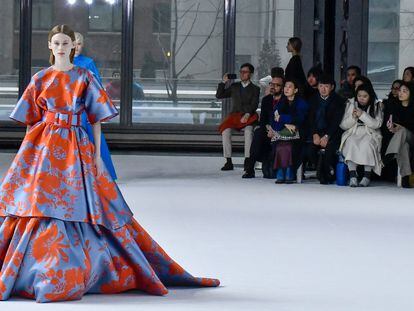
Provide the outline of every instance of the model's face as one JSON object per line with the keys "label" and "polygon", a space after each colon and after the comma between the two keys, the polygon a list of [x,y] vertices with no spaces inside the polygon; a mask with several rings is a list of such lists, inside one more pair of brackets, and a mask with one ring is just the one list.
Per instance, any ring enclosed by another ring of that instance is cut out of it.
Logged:
{"label": "model's face", "polygon": [[287,52],[292,53],[293,51],[293,49],[289,41],[288,42],[286,48],[287,48]]}
{"label": "model's face", "polygon": [[273,78],[271,82],[269,83],[270,89],[270,94],[276,96],[277,96],[281,95],[283,88],[283,80],[280,78]]}
{"label": "model's face", "polygon": [[413,80],[413,76],[410,70],[405,70],[403,75],[403,79],[405,82],[409,82]]}
{"label": "model's face", "polygon": [[394,96],[396,99],[399,95],[400,85],[401,87],[400,83],[394,83],[391,88],[391,92],[392,96]]}
{"label": "model's face", "polygon": [[75,46],[75,56],[79,56],[82,52],[84,45],[83,38],[82,40],[79,36],[77,39],[76,37]]}
{"label": "model's face", "polygon": [[410,95],[410,91],[407,87],[403,85],[402,87],[401,85],[398,95],[399,100],[403,102],[409,101]]}
{"label": "model's face", "polygon": [[347,71],[347,77],[346,77],[348,84],[352,85],[353,84],[356,77],[357,77],[357,73],[356,70],[352,69],[351,69]]}
{"label": "model's face", "polygon": [[319,92],[322,97],[328,97],[333,90],[334,86],[331,84],[325,84],[319,83],[318,88]]}
{"label": "model's face", "polygon": [[368,93],[366,91],[362,90],[360,90],[357,95],[358,102],[362,105],[364,106],[368,105],[369,101],[370,98]]}
{"label": "model's face", "polygon": [[75,44],[68,35],[61,33],[59,33],[54,35],[51,39],[48,44],[49,48],[52,52],[56,60],[60,60],[60,61],[68,59],[67,60],[69,61],[71,51],[75,46]]}
{"label": "model's face", "polygon": [[242,81],[246,81],[250,80],[251,76],[251,73],[248,67],[242,67],[240,70],[240,80]]}
{"label": "model's face", "polygon": [[310,86],[314,88],[317,87],[318,83],[318,81],[316,77],[312,74],[311,74],[307,77],[307,81]]}
{"label": "model's face", "polygon": [[286,82],[285,86],[284,87],[284,95],[289,98],[293,97],[298,91],[299,90],[295,87],[294,83],[290,82]]}

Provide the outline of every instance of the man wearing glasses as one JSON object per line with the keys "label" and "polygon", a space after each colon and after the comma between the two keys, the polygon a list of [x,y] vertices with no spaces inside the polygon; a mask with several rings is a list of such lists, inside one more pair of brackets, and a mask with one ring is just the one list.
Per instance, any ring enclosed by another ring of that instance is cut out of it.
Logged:
{"label": "man wearing glasses", "polygon": [[261,102],[260,125],[256,130],[255,128],[252,144],[250,150],[250,155],[245,174],[241,178],[254,178],[255,176],[254,168],[256,161],[262,162],[262,170],[264,178],[274,178],[271,153],[272,149],[271,144],[271,140],[268,136],[268,132],[271,128],[271,124],[274,117],[272,113],[282,98],[284,85],[284,76],[279,74],[280,75],[273,75],[270,83],[269,84],[269,95],[263,97]]}
{"label": "man wearing glasses", "polygon": [[251,78],[254,72],[254,66],[248,63],[244,63],[240,69],[240,81],[229,85],[230,81],[228,74],[225,74],[221,83],[219,83],[216,95],[217,99],[232,98],[232,107],[231,112],[221,124],[219,130],[222,135],[223,147],[223,153],[227,163],[220,169],[226,171],[234,169],[232,161],[232,130],[244,130],[244,138],[245,142],[244,147],[245,158],[244,165],[245,171],[250,155],[250,148],[253,136],[253,125],[257,122],[258,118],[256,111],[259,101],[260,88],[251,82]]}

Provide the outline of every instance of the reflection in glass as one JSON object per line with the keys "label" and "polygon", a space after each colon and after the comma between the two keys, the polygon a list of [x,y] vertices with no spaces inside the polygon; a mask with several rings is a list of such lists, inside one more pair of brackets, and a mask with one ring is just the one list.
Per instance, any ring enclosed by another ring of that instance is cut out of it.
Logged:
{"label": "reflection in glass", "polygon": [[153,1],[135,0],[134,77],[136,94],[143,90],[142,99],[137,99],[138,95],[134,96],[133,107],[133,122],[138,123],[208,124],[218,124],[221,120],[221,103],[215,99],[215,91],[222,74],[223,16],[223,0],[204,1],[200,0],[159,0]]}
{"label": "reflection in glass", "polygon": [[5,121],[10,121],[9,116],[17,100],[18,93],[19,63],[19,20],[20,16],[19,11],[19,0],[6,0],[1,2],[0,17],[1,30],[0,33],[0,120]]}

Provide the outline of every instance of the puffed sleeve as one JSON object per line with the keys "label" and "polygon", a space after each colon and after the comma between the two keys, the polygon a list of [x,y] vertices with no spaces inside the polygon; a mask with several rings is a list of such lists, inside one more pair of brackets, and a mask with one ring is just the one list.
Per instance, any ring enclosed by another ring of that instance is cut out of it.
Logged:
{"label": "puffed sleeve", "polygon": [[106,121],[118,115],[118,111],[110,99],[99,80],[91,73],[88,73],[88,85],[86,90],[85,99],[85,109],[90,123],[93,124],[102,121],[100,122]]}
{"label": "puffed sleeve", "polygon": [[43,110],[40,106],[36,104],[36,102],[39,92],[35,82],[35,78],[32,78],[29,84],[19,100],[16,105],[10,116],[10,118],[18,122],[28,125],[33,125],[42,119],[43,114]]}

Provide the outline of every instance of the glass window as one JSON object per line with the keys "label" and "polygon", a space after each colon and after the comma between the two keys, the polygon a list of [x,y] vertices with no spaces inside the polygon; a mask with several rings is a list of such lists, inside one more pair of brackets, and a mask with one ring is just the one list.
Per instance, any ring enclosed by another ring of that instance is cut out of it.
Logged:
{"label": "glass window", "polygon": [[294,24],[294,1],[278,0],[258,0],[254,1],[246,0],[237,0],[236,13],[236,72],[243,62],[250,62],[256,67],[254,79],[259,79],[270,74],[270,68],[281,65],[284,69],[289,60],[290,55],[287,52],[285,47],[288,39],[293,36]]}
{"label": "glass window", "polygon": [[121,31],[122,27],[121,18],[122,11],[121,10],[121,6],[119,5],[108,6],[108,1],[103,2],[103,1],[99,2],[99,0],[96,4],[89,6],[89,29],[92,31],[109,31],[107,32],[116,31]]}
{"label": "glass window", "polygon": [[53,18],[54,7],[54,3],[53,0],[39,0],[32,3],[32,13],[33,19],[32,28],[38,30],[38,29],[49,30],[49,26],[52,22]]}
{"label": "glass window", "polygon": [[222,72],[223,20],[223,0],[179,0],[175,1],[167,0],[157,0],[151,1],[135,0],[134,51],[133,122],[138,123],[201,124],[218,124],[221,120],[221,102],[215,98],[217,83],[221,78]]}
{"label": "glass window", "polygon": [[167,3],[157,3],[154,5],[153,12],[153,33],[170,33],[171,31],[171,3],[169,2]]}
{"label": "glass window", "polygon": [[[115,104],[120,108],[120,79],[121,57],[121,29],[122,21],[121,0],[98,0],[90,1],[90,4],[83,0],[64,0],[60,1],[51,1],[55,4],[47,8],[49,13],[33,14],[33,26],[43,24],[42,29],[33,29],[32,40],[32,74],[45,67],[51,66],[48,62],[49,56],[49,51],[47,45],[47,38],[48,32],[54,25],[61,24],[68,24],[73,30],[81,33],[84,37],[84,47],[82,54],[93,59],[100,75],[104,86],[106,86]],[[48,1],[45,0],[33,0],[33,8],[42,5]],[[48,20],[38,21],[46,15],[52,17]],[[119,117],[110,121],[112,122],[119,122]]]}
{"label": "glass window", "polygon": [[371,0],[369,4],[369,29],[368,52],[368,77],[376,84],[376,88],[381,92],[382,84],[388,90],[390,85],[398,76],[399,42],[400,29],[399,25],[400,13],[400,0]]}
{"label": "glass window", "polygon": [[20,16],[19,11],[19,0],[8,1],[2,2],[0,13],[0,22],[1,26],[0,37],[0,120],[8,121],[10,113],[13,109],[18,98],[19,59],[19,20]]}

